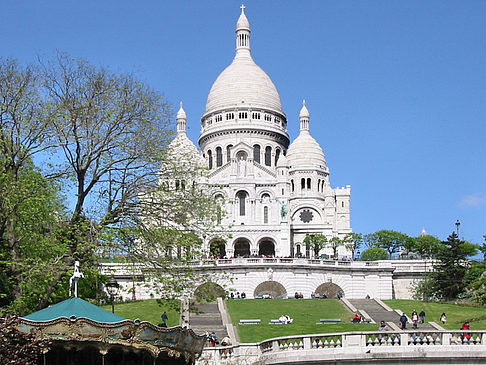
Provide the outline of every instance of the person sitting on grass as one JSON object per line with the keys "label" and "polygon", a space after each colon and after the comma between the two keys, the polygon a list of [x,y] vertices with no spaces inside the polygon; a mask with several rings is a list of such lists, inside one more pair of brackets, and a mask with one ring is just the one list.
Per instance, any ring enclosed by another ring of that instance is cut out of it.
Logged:
{"label": "person sitting on grass", "polygon": [[352,321],[354,323],[360,323],[361,321],[361,316],[357,313],[353,316]]}

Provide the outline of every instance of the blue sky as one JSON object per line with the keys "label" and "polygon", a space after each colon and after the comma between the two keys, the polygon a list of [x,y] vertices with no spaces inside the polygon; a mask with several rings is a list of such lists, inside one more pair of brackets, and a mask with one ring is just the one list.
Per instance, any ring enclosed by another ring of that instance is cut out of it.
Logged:
{"label": "blue sky", "polygon": [[[311,133],[320,143],[326,155],[333,187],[352,185],[351,210],[352,227],[356,232],[369,233],[381,229],[393,229],[415,236],[424,229],[444,240],[454,229],[457,218],[461,221],[460,237],[479,244],[486,233],[486,41],[486,1],[392,1],[323,1],[247,0],[245,4],[252,31],[251,45],[254,59],[272,78],[280,93],[292,140],[298,136],[298,114],[304,97],[311,115]],[[161,93],[176,106],[182,99],[188,117],[189,137],[197,142],[200,120],[211,85],[219,74],[234,59],[234,30],[242,2],[226,0],[188,1],[60,0],[4,1],[0,3],[1,56],[16,58],[23,62],[33,61],[37,55],[52,56],[57,49],[118,72],[133,72]]]}

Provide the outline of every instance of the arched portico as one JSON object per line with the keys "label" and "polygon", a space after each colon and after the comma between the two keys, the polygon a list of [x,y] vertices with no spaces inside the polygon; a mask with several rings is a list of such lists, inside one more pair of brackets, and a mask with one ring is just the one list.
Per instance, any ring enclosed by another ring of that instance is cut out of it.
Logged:
{"label": "arched portico", "polygon": [[280,299],[287,298],[287,292],[284,286],[278,282],[274,281],[266,281],[261,283],[255,288],[253,296],[255,297],[267,295],[274,299]]}
{"label": "arched portico", "polygon": [[258,247],[259,251],[258,254],[262,256],[270,257],[274,257],[275,255],[275,243],[272,239],[266,238],[262,238],[258,243]]}
{"label": "arched portico", "polygon": [[331,282],[327,282],[320,285],[316,288],[315,293],[321,296],[326,295],[328,299],[329,298],[338,298],[338,293],[341,293],[342,297],[344,294],[344,290],[339,286]]}
{"label": "arched portico", "polygon": [[226,255],[226,243],[223,239],[219,238],[218,238],[211,240],[209,245],[211,257],[220,258],[224,258]]}
{"label": "arched portico", "polygon": [[213,282],[208,281],[200,285],[195,289],[194,294],[194,298],[198,300],[202,300],[208,302],[212,302],[218,297],[225,298],[225,291],[220,285]]}
{"label": "arched portico", "polygon": [[250,256],[250,242],[248,239],[244,238],[239,238],[235,240],[234,245],[234,257],[246,257]]}

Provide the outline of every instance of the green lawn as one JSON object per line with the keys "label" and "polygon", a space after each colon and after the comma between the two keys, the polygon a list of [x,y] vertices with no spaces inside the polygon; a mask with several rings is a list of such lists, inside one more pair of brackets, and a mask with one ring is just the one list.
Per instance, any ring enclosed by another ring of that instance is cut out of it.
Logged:
{"label": "green lawn", "polygon": [[426,322],[433,321],[441,325],[440,320],[441,313],[446,313],[447,321],[443,327],[447,329],[455,329],[459,330],[465,321],[471,321],[471,330],[481,330],[486,329],[486,307],[478,307],[458,304],[448,303],[428,302],[409,300],[386,300],[384,302],[394,309],[398,309],[405,312],[409,317],[414,309],[419,313],[423,309],[426,314]]}
{"label": "green lawn", "polygon": [[[226,301],[228,309],[232,322],[238,330],[240,341],[248,343],[261,341],[270,338],[285,336],[318,333],[358,331],[372,331],[378,328],[378,324],[355,324],[349,323],[353,315],[336,299],[247,299],[243,300],[230,300]],[[294,319],[293,323],[289,325],[269,325],[270,319],[278,319],[283,313]],[[342,323],[338,324],[316,325],[321,318],[340,318]],[[261,319],[261,325],[239,325],[239,319]]]}
{"label": "green lawn", "polygon": [[[161,316],[164,310],[167,312],[168,318],[168,326],[170,327],[179,325],[180,314],[173,308],[178,306],[178,304],[170,305],[164,307],[159,305],[155,299],[151,299],[149,300],[137,301],[122,303],[115,303],[115,313],[125,318],[134,320],[138,318],[142,321],[147,321],[157,325],[162,323]],[[111,312],[111,305],[105,305],[101,307]]]}

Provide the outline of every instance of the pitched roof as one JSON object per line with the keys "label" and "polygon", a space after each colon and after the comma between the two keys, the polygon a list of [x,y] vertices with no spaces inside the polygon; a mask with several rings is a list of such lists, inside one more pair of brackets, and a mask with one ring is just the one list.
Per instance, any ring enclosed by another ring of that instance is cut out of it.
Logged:
{"label": "pitched roof", "polygon": [[77,318],[87,318],[98,322],[111,323],[123,321],[125,318],[107,311],[80,298],[71,298],[23,317],[28,320],[35,321],[48,321],[63,317],[70,318],[75,315]]}

